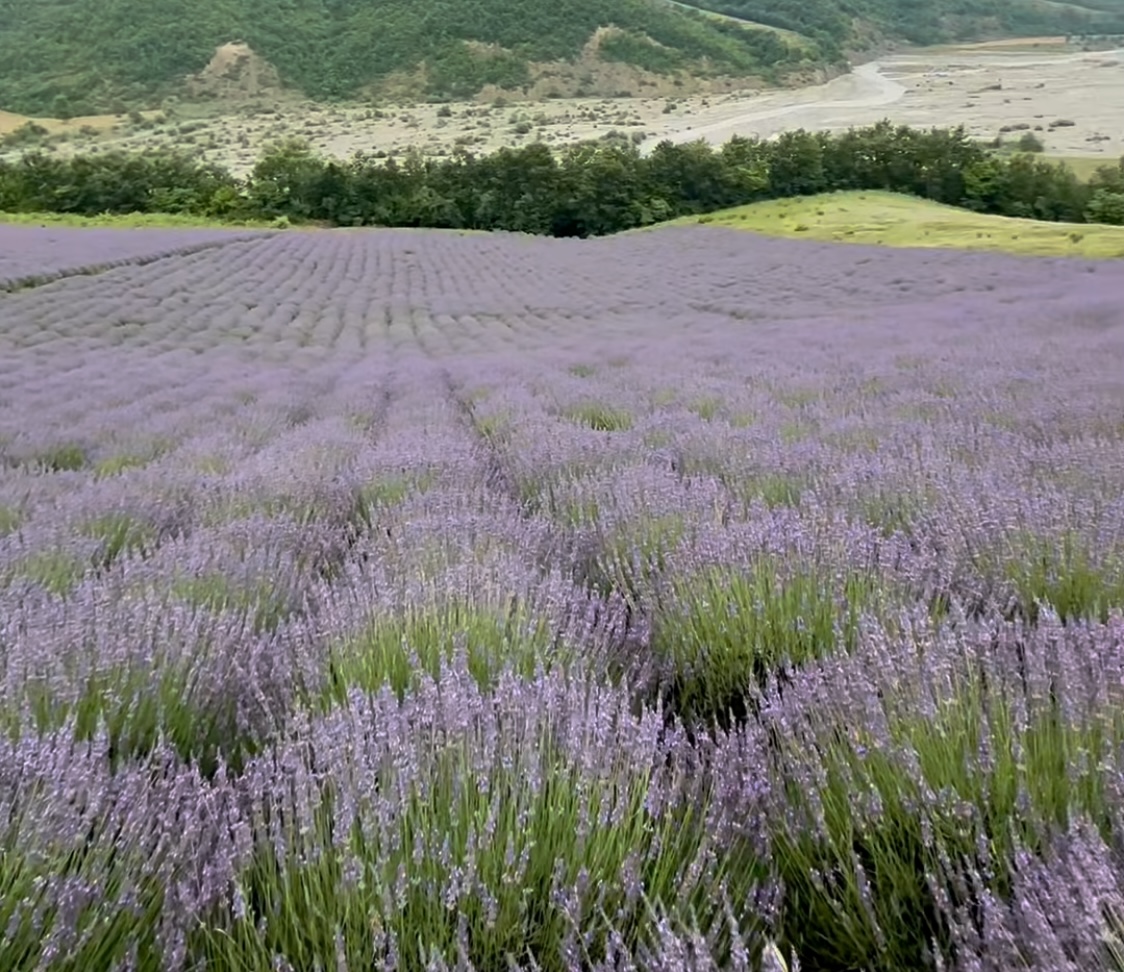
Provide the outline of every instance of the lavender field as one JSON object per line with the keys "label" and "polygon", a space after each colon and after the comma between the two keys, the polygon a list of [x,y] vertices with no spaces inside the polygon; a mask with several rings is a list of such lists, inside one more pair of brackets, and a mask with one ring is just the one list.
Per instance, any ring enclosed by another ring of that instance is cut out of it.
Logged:
{"label": "lavender field", "polygon": [[0,226],[0,292],[46,283],[70,275],[95,273],[126,264],[140,264],[252,236],[247,231],[185,229],[173,230],[151,230],[89,229],[81,234],[64,228],[28,226]]}
{"label": "lavender field", "polygon": [[0,229],[0,267],[22,287],[0,295],[0,838],[0,968],[7,970],[691,970],[1124,970],[1124,264],[802,243],[694,226],[592,241],[400,231],[145,237],[104,246],[91,231],[59,232],[56,256],[16,228]]}

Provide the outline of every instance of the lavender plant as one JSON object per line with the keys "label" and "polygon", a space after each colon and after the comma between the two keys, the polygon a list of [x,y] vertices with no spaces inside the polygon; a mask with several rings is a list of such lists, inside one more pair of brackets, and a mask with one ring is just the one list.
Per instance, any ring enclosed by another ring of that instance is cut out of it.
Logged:
{"label": "lavender plant", "polygon": [[683,971],[794,969],[1120,970],[1124,953],[1121,855],[1123,269],[1114,262],[834,247],[691,227],[592,242],[391,231],[159,239],[50,231],[59,260],[40,258],[34,238],[0,233],[23,283],[0,296],[0,966],[13,969],[397,968]]}
{"label": "lavender plant", "polygon": [[[654,943],[657,929],[648,912],[688,916],[705,931],[724,922],[720,890],[732,901],[752,900],[758,875],[746,869],[730,873],[724,859],[712,853],[702,824],[706,798],[676,766],[677,737],[663,739],[657,715],[630,716],[627,695],[554,675],[530,681],[501,674],[495,693],[481,691],[462,659],[434,681],[424,677],[417,692],[400,704],[388,688],[378,695],[353,695],[339,712],[311,723],[269,760],[256,763],[247,771],[257,849],[250,866],[236,881],[232,910],[200,937],[206,962],[224,967],[271,968],[278,959],[296,968],[332,961],[347,967],[389,962],[402,969],[423,969],[442,962],[466,968],[528,967],[570,969],[603,959],[611,941],[625,947]],[[752,913],[737,918],[732,934],[756,950],[762,917]]]}

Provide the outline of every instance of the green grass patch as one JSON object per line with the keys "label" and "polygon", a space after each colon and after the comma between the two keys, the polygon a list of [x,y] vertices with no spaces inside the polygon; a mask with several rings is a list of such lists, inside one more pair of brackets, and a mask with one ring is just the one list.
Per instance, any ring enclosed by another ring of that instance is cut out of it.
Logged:
{"label": "green grass patch", "polygon": [[129,470],[144,467],[151,459],[135,455],[124,454],[105,458],[94,465],[95,478],[110,478],[121,474]]}
{"label": "green grass patch", "polygon": [[173,448],[174,443],[164,438],[159,438],[152,441],[139,451],[128,452],[106,457],[94,464],[93,471],[96,478],[108,478],[119,475],[129,470],[144,467],[167,453]]}
{"label": "green grass patch", "polygon": [[[233,697],[202,701],[195,686],[205,659],[176,662],[160,657],[141,663],[94,670],[84,677],[80,692],[73,700],[60,699],[46,683],[28,680],[24,700],[39,733],[62,729],[71,719],[76,740],[91,740],[102,730],[109,736],[109,757],[114,765],[142,758],[153,751],[163,739],[186,761],[195,761],[204,775],[213,776],[221,759],[229,769],[240,772],[247,757],[258,751],[259,743],[241,728],[237,703]],[[9,733],[16,734],[21,716],[14,711],[5,712]]]}
{"label": "green grass patch", "polygon": [[0,505],[0,538],[14,533],[18,529],[23,521],[23,517],[20,511],[11,507],[4,505]]}
{"label": "green grass patch", "polygon": [[284,226],[273,220],[245,221],[229,221],[185,214],[147,213],[115,214],[107,213],[95,216],[83,216],[74,214],[41,212],[23,213],[0,212],[0,224],[81,228],[107,228],[111,227],[137,229],[197,228],[208,229],[278,229]]}
{"label": "green grass patch", "polygon": [[474,415],[473,422],[477,433],[489,443],[497,447],[502,446],[510,437],[514,424],[512,417],[506,410],[488,414]]}
{"label": "green grass patch", "polygon": [[910,534],[915,528],[918,518],[935,499],[934,490],[928,489],[920,491],[897,490],[870,483],[868,488],[851,498],[846,505],[855,519],[872,527],[887,539],[897,533]]}
{"label": "green grass patch", "polygon": [[265,580],[248,583],[239,583],[219,573],[207,572],[194,575],[182,575],[174,579],[170,587],[172,595],[194,607],[217,613],[233,613],[243,618],[249,628],[256,633],[276,631],[281,624],[296,615],[298,611],[288,595]]}
{"label": "green grass patch", "polygon": [[877,432],[868,427],[855,427],[826,435],[821,440],[826,444],[838,449],[842,452],[850,454],[865,453],[876,453],[880,447],[881,440]]}
{"label": "green grass patch", "polygon": [[1064,622],[1087,620],[1105,623],[1113,610],[1124,610],[1124,559],[1118,555],[1110,560],[1096,559],[1090,554],[1088,544],[1073,533],[1053,540],[1024,534],[1014,538],[1014,549],[1006,563],[1006,576],[1014,585],[1018,596],[1020,613],[1031,623],[1036,623],[1040,613],[1039,603],[1049,604]]}
{"label": "green grass patch", "polygon": [[594,376],[596,373],[596,367],[586,364],[576,364],[568,367],[568,371],[572,376],[585,378]]}
{"label": "green grass patch", "polygon": [[693,401],[688,405],[688,409],[704,421],[711,421],[718,413],[723,404],[721,398],[709,397],[703,397]]}
{"label": "green grass patch", "polygon": [[[5,811],[4,852],[0,857],[0,919],[6,931],[0,942],[0,967],[7,969],[35,968],[69,970],[124,968],[132,964],[139,968],[160,968],[164,957],[158,943],[158,931],[165,905],[166,881],[156,877],[153,856],[141,856],[129,839],[122,839],[122,823],[126,813],[120,805],[109,811],[102,800],[83,800],[67,827],[50,840],[44,838],[42,821],[36,818],[53,788],[41,781],[24,783],[23,798]],[[75,939],[69,942],[63,954],[45,955],[56,935],[65,941],[65,928],[76,929]],[[132,907],[121,907],[112,897],[119,888],[129,888]],[[82,887],[84,893],[60,900],[57,887]],[[166,852],[156,851],[156,855],[167,859]]]}
{"label": "green grass patch", "polygon": [[688,723],[728,727],[747,718],[750,687],[764,684],[768,676],[838,651],[851,651],[856,641],[860,616],[877,603],[878,591],[871,579],[855,572],[837,580],[822,570],[786,568],[779,560],[763,558],[745,569],[711,568],[689,577],[674,579],[659,600],[652,626],[652,650],[673,673],[669,685],[669,702],[677,714]]}
{"label": "green grass patch", "polygon": [[571,406],[563,410],[563,414],[573,422],[586,426],[596,431],[627,431],[633,426],[633,419],[628,411],[603,403],[589,401]]}
{"label": "green grass patch", "polygon": [[763,472],[747,476],[724,474],[720,477],[732,494],[740,498],[744,504],[748,505],[756,501],[762,502],[771,509],[785,506],[795,508],[799,506],[802,495],[809,486],[808,477],[800,474],[781,472]]}
{"label": "green grass patch", "polygon": [[190,467],[200,474],[210,476],[223,476],[231,471],[231,462],[225,458],[218,456],[202,456],[189,463]]}
{"label": "green grass patch", "polygon": [[85,450],[82,446],[72,443],[65,443],[56,445],[37,453],[30,457],[28,464],[49,472],[76,471],[83,469],[87,465],[88,458]]}
{"label": "green grass patch", "polygon": [[[770,200],[709,214],[705,219],[708,225],[749,230],[767,235],[904,247],[927,247],[1008,252],[1027,255],[1114,258],[1124,256],[1124,227],[1046,222],[981,214],[909,196],[877,191],[849,191],[790,199]],[[699,223],[699,217],[686,217],[664,225]]]}
{"label": "green grass patch", "polygon": [[1105,167],[1114,168],[1118,161],[1119,155],[1107,159],[1102,156],[1073,156],[1046,154],[1042,156],[1044,161],[1062,164],[1076,175],[1083,182],[1088,182],[1099,168]]}
{"label": "green grass patch", "polygon": [[798,410],[813,404],[822,399],[824,395],[822,390],[814,388],[781,388],[775,391],[775,397],[777,401],[791,409]]}
{"label": "green grass patch", "polygon": [[432,471],[395,474],[383,476],[364,485],[360,490],[359,502],[367,506],[394,506],[410,496],[424,493],[433,487],[436,477]]}
{"label": "green grass patch", "polygon": [[24,558],[15,565],[14,574],[28,579],[56,596],[64,596],[71,592],[83,578],[89,565],[75,554],[59,550],[51,550],[36,553]]}
{"label": "green grass patch", "polygon": [[794,445],[813,437],[817,431],[816,423],[805,420],[793,420],[781,423],[778,432],[781,442],[787,445]]}
{"label": "green grass patch", "polygon": [[81,526],[79,530],[80,535],[101,541],[93,557],[94,568],[106,569],[123,556],[146,556],[158,543],[158,533],[150,524],[128,514],[119,512],[101,516]]}
{"label": "green grass patch", "polygon": [[436,679],[459,651],[465,651],[468,669],[482,689],[492,688],[499,673],[507,667],[526,677],[572,658],[566,646],[561,644],[544,617],[523,601],[513,596],[505,605],[476,605],[455,599],[405,610],[402,614],[376,618],[362,632],[331,649],[325,704],[345,704],[349,690],[357,689],[370,693],[388,685],[402,700],[426,676]]}

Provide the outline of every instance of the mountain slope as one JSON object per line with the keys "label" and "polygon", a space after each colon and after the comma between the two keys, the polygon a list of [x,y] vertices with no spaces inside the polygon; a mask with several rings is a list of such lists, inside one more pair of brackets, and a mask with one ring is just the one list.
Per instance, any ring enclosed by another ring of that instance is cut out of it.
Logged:
{"label": "mountain slope", "polygon": [[108,109],[115,99],[137,100],[174,87],[184,76],[202,69],[220,44],[242,40],[276,68],[284,82],[315,98],[345,97],[394,73],[418,72],[429,96],[465,96],[490,83],[515,88],[527,82],[532,64],[575,59],[601,27],[617,28],[601,40],[599,57],[663,73],[679,70],[743,76],[769,74],[822,58],[820,51],[786,43],[774,31],[758,30],[675,8],[658,0],[0,0],[0,107],[29,113],[83,113]]}
{"label": "mountain slope", "polygon": [[825,43],[849,46],[856,41],[856,25],[877,30],[888,38],[905,40],[919,45],[975,40],[990,36],[1021,36],[1059,34],[1124,34],[1124,0],[1072,0],[1063,3],[1052,0],[691,0],[697,7],[802,33]]}

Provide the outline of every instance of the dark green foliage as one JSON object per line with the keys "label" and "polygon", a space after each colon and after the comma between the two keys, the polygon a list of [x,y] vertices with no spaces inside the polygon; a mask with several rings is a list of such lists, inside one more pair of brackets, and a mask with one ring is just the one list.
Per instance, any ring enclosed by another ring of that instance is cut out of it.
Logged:
{"label": "dark green foliage", "polygon": [[851,0],[844,4],[834,0],[693,0],[694,6],[798,32],[819,41],[825,52],[850,46],[854,41],[854,21],[862,22],[888,35],[922,45],[978,39],[997,34],[1024,36],[1051,34],[1111,34],[1124,32],[1124,5],[1117,0],[1079,0],[1064,4],[1039,3],[1034,0]]}
{"label": "dark green foliage", "polygon": [[737,75],[760,74],[775,65],[819,59],[818,52],[793,48],[766,32],[718,22],[650,0],[569,0],[565,3],[530,3],[525,0],[307,0],[198,0],[163,0],[158,4],[137,0],[0,0],[0,85],[7,109],[38,115],[61,111],[70,116],[152,102],[176,89],[184,76],[203,69],[219,44],[242,40],[276,67],[283,82],[321,100],[349,96],[395,72],[410,72],[424,64],[429,97],[465,97],[489,82],[515,88],[529,81],[528,62],[575,59],[599,27],[614,26],[625,32],[609,44],[608,56],[659,71],[681,68]]}
{"label": "dark green foliage", "polygon": [[188,213],[221,217],[234,215],[231,203],[237,200],[237,183],[229,173],[184,154],[173,152],[130,154],[118,152],[83,155],[62,159],[35,152],[24,155],[14,163],[0,162],[0,212],[53,212],[95,215],[102,213],[141,213],[145,212]]}
{"label": "dark green foliage", "polygon": [[[167,212],[235,219],[259,219],[347,226],[397,226],[510,231],[569,237],[599,236],[766,199],[840,190],[889,190],[991,214],[1068,222],[1124,221],[1124,166],[1104,167],[1085,185],[1068,167],[1026,154],[998,155],[968,137],[962,128],[924,131],[885,122],[840,134],[791,131],[772,142],[735,137],[717,150],[704,143],[660,143],[645,157],[632,142],[586,142],[555,151],[540,142],[479,157],[463,152],[439,161],[414,154],[384,161],[358,155],[347,161],[321,159],[305,142],[290,139],[266,151],[246,181],[177,153],[108,153],[63,159],[32,152],[13,162],[0,161],[0,211],[80,214]],[[48,468],[77,468],[47,457]]]}
{"label": "dark green foliage", "polygon": [[[424,64],[426,95],[433,97],[467,96],[489,83],[518,88],[527,82],[529,62],[574,59],[599,27],[614,26],[622,32],[604,37],[602,56],[662,72],[678,70],[773,77],[779,69],[844,61],[844,52],[860,43],[856,25],[919,44],[970,39],[997,34],[1108,34],[1124,32],[1124,4],[1119,0],[1078,0],[1070,4],[1047,4],[1029,0],[855,0],[843,6],[835,0],[697,0],[690,4],[667,4],[642,0],[569,0],[565,3],[533,3],[523,0],[199,0],[0,0],[0,85],[7,110],[65,117],[155,103],[207,64],[217,46],[240,39],[272,63],[284,82],[316,98],[348,97],[396,72],[411,72]],[[774,33],[693,13],[692,6],[799,32],[808,40],[801,49]]]}

